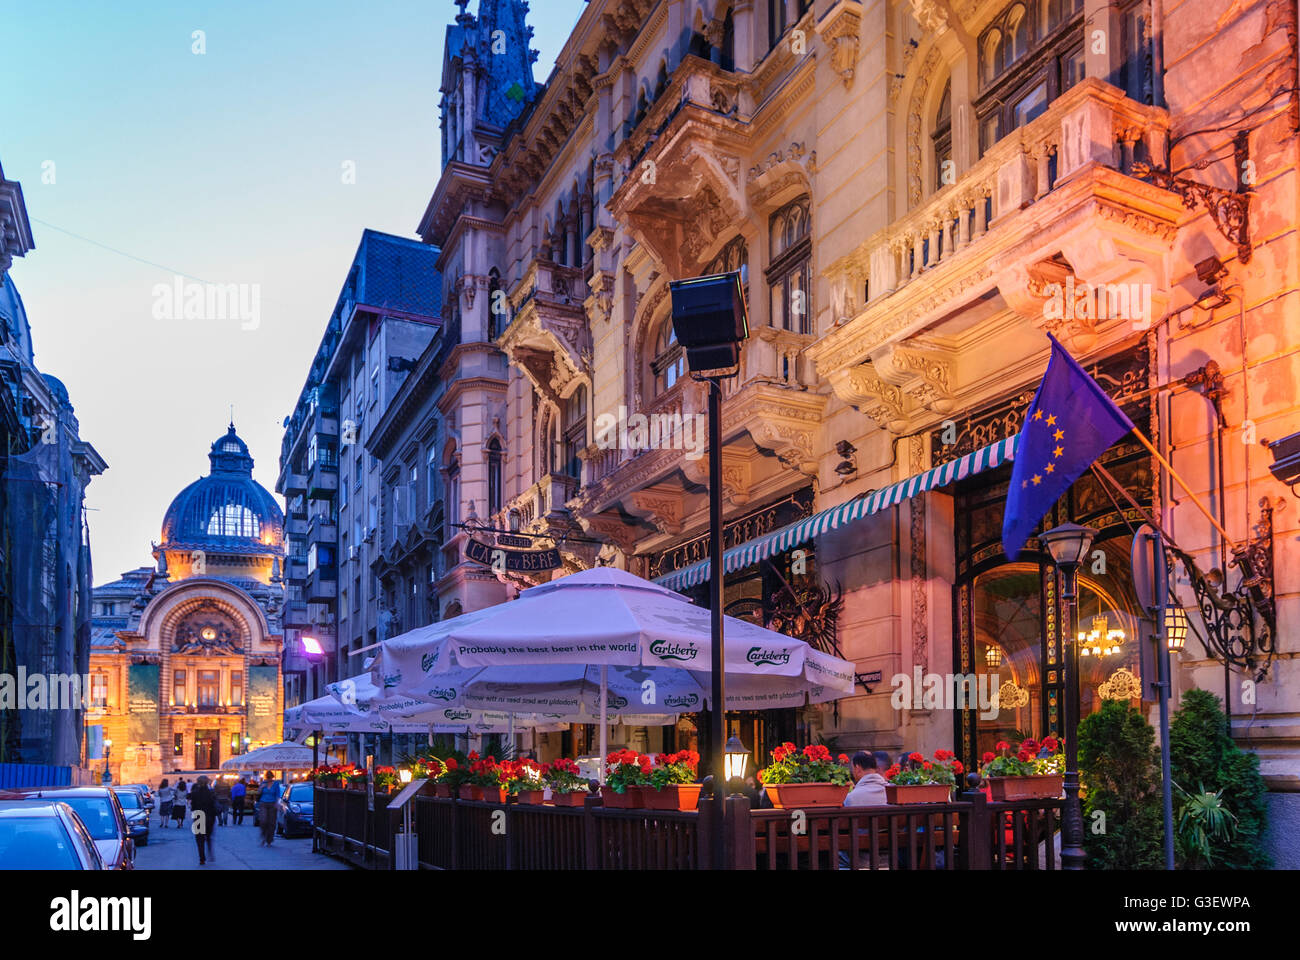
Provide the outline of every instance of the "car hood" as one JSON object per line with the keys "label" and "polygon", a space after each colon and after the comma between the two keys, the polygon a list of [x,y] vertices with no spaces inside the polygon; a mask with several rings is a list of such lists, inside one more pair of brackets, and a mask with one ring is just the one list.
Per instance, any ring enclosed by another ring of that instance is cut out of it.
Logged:
{"label": "car hood", "polygon": [[117,863],[120,853],[121,845],[121,841],[116,839],[105,839],[101,840],[94,840],[95,845],[106,865],[111,867]]}

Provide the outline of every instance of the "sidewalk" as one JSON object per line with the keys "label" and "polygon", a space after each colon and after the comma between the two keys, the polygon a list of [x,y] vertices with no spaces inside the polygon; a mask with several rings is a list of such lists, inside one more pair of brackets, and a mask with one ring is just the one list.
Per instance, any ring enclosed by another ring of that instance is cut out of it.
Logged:
{"label": "sidewalk", "polygon": [[151,820],[148,846],[137,848],[135,865],[137,870],[351,870],[349,864],[325,855],[312,853],[310,837],[288,839],[277,836],[270,848],[259,846],[262,831],[252,825],[251,815],[238,827],[230,819],[225,827],[217,826],[214,835],[214,855],[209,857],[206,866],[199,867],[197,850],[188,817],[181,828],[160,828],[156,813]]}

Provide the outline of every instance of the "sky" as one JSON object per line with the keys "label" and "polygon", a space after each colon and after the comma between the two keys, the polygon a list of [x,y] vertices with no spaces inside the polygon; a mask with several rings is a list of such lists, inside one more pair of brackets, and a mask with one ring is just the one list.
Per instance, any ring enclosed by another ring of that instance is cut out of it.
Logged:
{"label": "sky", "polygon": [[[208,472],[207,452],[232,417],[255,460],[254,478],[274,491],[284,418],[291,413],[365,227],[412,237],[439,175],[438,104],[444,30],[458,12],[451,0],[377,0],[364,4],[327,0],[223,0],[209,3],[0,0],[0,88],[5,91],[0,157],[6,179],[20,181],[37,246],[9,270],[28,311],[38,368],[66,383],[82,433],[110,466],[86,491],[96,585],[148,563],[168,504],[183,487]],[[583,0],[532,0],[536,79],[544,81],[584,6]],[[178,282],[238,285],[242,307],[197,319],[167,302]]]}

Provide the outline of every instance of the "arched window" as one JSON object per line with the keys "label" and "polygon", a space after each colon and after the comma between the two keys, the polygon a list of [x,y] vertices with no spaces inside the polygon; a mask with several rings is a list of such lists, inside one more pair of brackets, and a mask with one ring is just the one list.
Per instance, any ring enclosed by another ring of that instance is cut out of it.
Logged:
{"label": "arched window", "polygon": [[748,245],[743,235],[738,235],[726,244],[705,269],[702,275],[706,276],[732,272],[740,272],[746,300],[749,301],[748,275]]}
{"label": "arched window", "polygon": [[673,388],[685,375],[685,354],[676,338],[670,315],[667,315],[659,326],[651,365],[656,395],[662,394]]}
{"label": "arched window", "polygon": [[955,180],[955,172],[952,167],[951,94],[951,78],[945,84],[936,115],[934,129],[935,189],[938,190]]}
{"label": "arched window", "polygon": [[498,438],[494,437],[488,442],[487,453],[488,481],[488,516],[495,516],[502,508],[502,468],[503,462],[502,447]]}
{"label": "arched window", "polygon": [[260,520],[254,512],[242,504],[228,503],[214,511],[210,516],[207,526],[207,535],[216,537],[223,536],[257,539],[260,535]]}
{"label": "arched window", "polygon": [[447,539],[454,537],[459,531],[457,526],[461,521],[460,490],[460,467],[458,459],[453,455],[446,466],[446,498],[444,506],[444,511],[448,528]]}
{"label": "arched window", "polygon": [[786,31],[786,15],[785,0],[768,0],[769,49],[774,48]]}
{"label": "arched window", "polygon": [[734,12],[729,8],[726,13],[723,22],[722,44],[720,54],[720,64],[723,69],[729,71],[735,71],[735,35]]}
{"label": "arched window", "polygon": [[771,216],[769,223],[771,261],[766,273],[771,295],[771,324],[775,327],[803,334],[812,333],[812,301],[810,198],[806,194],[783,207]]}
{"label": "arched window", "polygon": [[668,85],[668,72],[666,60],[661,60],[657,75],[654,93],[654,99],[657,100],[665,91]]}
{"label": "arched window", "polygon": [[1075,84],[1084,76],[1084,48],[1082,0],[1017,0],[1006,7],[986,25],[978,40],[979,57],[980,95],[975,104],[981,155],[1000,139],[1041,115],[1059,94]]}

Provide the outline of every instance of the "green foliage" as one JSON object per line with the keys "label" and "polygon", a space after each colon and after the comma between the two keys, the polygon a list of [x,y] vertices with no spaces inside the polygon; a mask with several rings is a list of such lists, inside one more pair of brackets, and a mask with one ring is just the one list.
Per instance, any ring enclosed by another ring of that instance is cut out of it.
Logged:
{"label": "green foliage", "polygon": [[1220,796],[1222,805],[1235,821],[1236,829],[1230,836],[1210,837],[1210,853],[1203,857],[1196,844],[1179,844],[1180,866],[1195,868],[1202,860],[1218,869],[1265,869],[1272,865],[1263,845],[1267,824],[1266,789],[1256,756],[1238,748],[1228,735],[1220,699],[1209,691],[1191,690],[1184,694],[1181,707],[1172,717],[1170,727],[1172,777],[1175,783],[1188,787],[1198,784],[1203,792]]}
{"label": "green foliage", "polygon": [[[1154,731],[1139,712],[1122,701],[1106,701],[1100,710],[1083,719],[1078,728],[1079,766],[1084,790],[1084,843],[1088,869],[1159,869],[1163,867],[1160,774]],[[1105,826],[1102,832],[1094,832],[1094,824]]]}
{"label": "green foliage", "polygon": [[1176,816],[1175,849],[1185,868],[1213,868],[1215,847],[1225,845],[1236,836],[1237,819],[1225,806],[1222,799],[1222,790],[1215,792],[1206,791],[1202,784],[1198,794],[1190,794],[1178,787],[1183,799]]}

